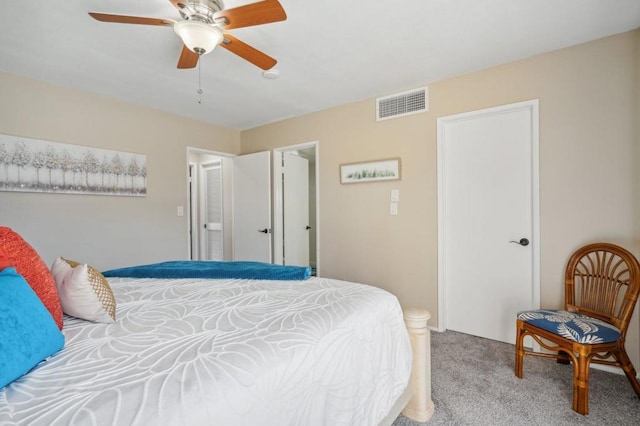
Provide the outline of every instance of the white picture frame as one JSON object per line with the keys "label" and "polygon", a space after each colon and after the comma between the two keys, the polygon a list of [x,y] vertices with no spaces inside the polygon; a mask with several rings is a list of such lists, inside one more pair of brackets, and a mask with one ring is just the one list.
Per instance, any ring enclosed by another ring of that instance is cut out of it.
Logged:
{"label": "white picture frame", "polygon": [[382,181],[397,180],[401,179],[401,162],[400,158],[385,159],[343,164],[340,165],[340,180],[341,184],[361,183]]}

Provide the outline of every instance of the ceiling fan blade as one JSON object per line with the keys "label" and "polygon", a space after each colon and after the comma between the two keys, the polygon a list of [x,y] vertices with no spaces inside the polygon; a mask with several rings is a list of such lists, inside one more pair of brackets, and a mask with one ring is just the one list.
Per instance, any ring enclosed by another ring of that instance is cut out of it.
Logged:
{"label": "ceiling fan blade", "polygon": [[275,66],[277,62],[275,59],[258,50],[230,35],[231,34],[223,33],[223,41],[219,44],[221,46],[262,69],[267,70]]}
{"label": "ceiling fan blade", "polygon": [[185,7],[186,7],[186,0],[169,0],[170,2],[178,11]]}
{"label": "ceiling fan blade", "polygon": [[102,22],[120,23],[131,24],[137,24],[159,26],[173,26],[175,23],[175,21],[169,19],[153,18],[130,16],[99,13],[93,12],[89,12],[89,15],[95,19]]}
{"label": "ceiling fan blade", "polygon": [[200,56],[189,49],[184,45],[179,59],[177,67],[179,69],[187,69],[194,68],[197,64]]}
{"label": "ceiling fan blade", "polygon": [[214,21],[218,22],[223,19],[227,21],[226,25],[221,24],[221,27],[225,30],[251,26],[275,22],[286,20],[287,16],[284,10],[278,0],[264,0],[259,2],[217,12],[213,16]]}

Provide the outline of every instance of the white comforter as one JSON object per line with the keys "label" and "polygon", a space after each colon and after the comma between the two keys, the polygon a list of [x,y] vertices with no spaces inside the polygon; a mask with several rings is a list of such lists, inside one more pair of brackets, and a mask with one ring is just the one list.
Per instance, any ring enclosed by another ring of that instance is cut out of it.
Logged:
{"label": "white comforter", "polygon": [[407,386],[411,367],[411,349],[398,301],[393,295],[374,287],[320,278],[301,282],[238,280],[210,280],[110,279],[117,302],[117,323],[97,324],[65,317],[66,348],[0,392],[0,425],[172,425],[304,425],[376,425],[386,414]]}

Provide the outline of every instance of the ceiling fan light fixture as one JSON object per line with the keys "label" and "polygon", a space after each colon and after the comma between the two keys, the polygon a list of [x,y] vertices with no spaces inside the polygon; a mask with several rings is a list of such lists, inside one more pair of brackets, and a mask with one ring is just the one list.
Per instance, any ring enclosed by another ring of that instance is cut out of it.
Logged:
{"label": "ceiling fan light fixture", "polygon": [[203,22],[186,20],[178,22],[174,25],[174,30],[182,40],[186,47],[199,55],[209,54],[223,39],[222,32],[215,26]]}

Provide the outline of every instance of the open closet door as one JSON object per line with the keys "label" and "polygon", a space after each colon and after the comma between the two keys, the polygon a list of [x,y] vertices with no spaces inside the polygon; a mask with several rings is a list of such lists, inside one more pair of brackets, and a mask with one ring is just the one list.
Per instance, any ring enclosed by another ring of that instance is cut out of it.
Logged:
{"label": "open closet door", "polygon": [[234,252],[233,260],[238,261],[258,261],[272,263],[271,218],[271,203],[270,152],[266,151],[234,157],[233,170],[233,225]]}
{"label": "open closet door", "polygon": [[309,265],[309,179],[309,164],[308,160],[292,153],[284,153],[283,158],[284,175],[283,179],[284,251],[284,265],[305,266]]}

